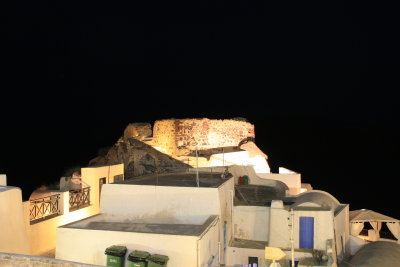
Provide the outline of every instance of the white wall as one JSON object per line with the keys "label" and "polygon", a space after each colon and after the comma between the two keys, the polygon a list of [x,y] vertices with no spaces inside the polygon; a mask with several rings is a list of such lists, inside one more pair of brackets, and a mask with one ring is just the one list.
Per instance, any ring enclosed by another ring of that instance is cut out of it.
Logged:
{"label": "white wall", "polygon": [[234,206],[234,234],[235,238],[251,240],[268,241],[269,235],[269,223],[270,207],[252,206]]}
{"label": "white wall", "polygon": [[0,186],[7,186],[7,178],[5,174],[0,174]]}
{"label": "white wall", "polygon": [[250,156],[250,153],[247,151],[239,151],[237,152],[232,152],[226,153],[214,154],[210,157],[209,166],[226,166],[230,165],[249,166],[253,167],[258,174],[258,172],[265,173],[269,173],[270,169],[266,159],[263,156],[259,155]]}
{"label": "white wall", "polygon": [[270,210],[269,235],[269,246],[284,248],[291,247],[290,238],[290,228],[288,224],[289,212],[283,208],[283,201],[272,201]]}
{"label": "white wall", "polygon": [[221,261],[223,264],[225,261],[224,238],[224,224],[226,221],[226,248],[233,237],[233,208],[234,186],[234,179],[230,179],[218,188],[219,198],[219,204],[221,220],[220,227],[221,256],[222,260]]}
{"label": "white wall", "polygon": [[[306,207],[304,210],[294,210],[294,244],[295,248],[299,248],[299,237],[300,233],[299,228],[300,216],[310,217],[314,217],[314,249],[326,250],[326,243],[328,239],[334,239],[333,211],[329,210],[315,210],[311,209],[307,211]],[[270,228],[269,245],[277,247],[286,248],[291,246],[290,239],[290,228],[288,224],[290,221],[290,212],[282,208],[274,207],[274,200],[271,206],[270,223]]]}
{"label": "white wall", "polygon": [[340,261],[350,255],[350,243],[349,239],[350,233],[349,227],[350,229],[349,222],[349,205],[347,205],[335,216],[334,220],[335,230],[335,238],[337,257],[339,261]]}
{"label": "white wall", "polygon": [[125,245],[129,250],[126,256],[133,250],[140,250],[169,256],[168,266],[181,267],[197,267],[197,243],[198,237],[192,236],[163,235],[159,234],[138,233],[128,232],[106,231],[60,227],[57,230],[57,239],[56,258],[66,260],[101,265],[105,265],[106,261],[106,256],[104,252],[107,247],[114,245]]}
{"label": "white wall", "polygon": [[101,198],[101,213],[105,213],[111,215],[124,216],[128,219],[163,218],[176,218],[180,219],[185,223],[197,223],[206,219],[210,215],[221,215],[218,188],[175,187],[169,186],[138,185],[120,184],[108,184],[103,186]]}
{"label": "white wall", "polygon": [[220,228],[219,230],[220,223],[217,219],[203,235],[198,241],[198,261],[199,259],[198,265],[199,267],[214,266],[219,266],[219,244]]}
{"label": "white wall", "polygon": [[22,194],[20,189],[15,187],[0,187],[0,252],[28,254],[30,249],[28,239],[28,235],[25,222],[24,221],[24,211],[22,201]]}
{"label": "white wall", "polygon": [[124,174],[124,164],[117,164],[115,165],[103,166],[97,167],[93,167],[81,168],[82,188],[89,186],[91,187],[91,202],[95,205],[99,205],[100,201],[100,193],[99,182],[100,178],[106,178],[106,183],[114,183],[114,176]]}
{"label": "white wall", "polygon": [[263,179],[268,179],[280,181],[286,184],[289,188],[290,192],[292,195],[296,195],[301,193],[301,174],[295,173],[278,173],[280,174],[272,173],[257,173],[257,176],[252,178],[251,180],[251,184],[254,184],[263,185]]}

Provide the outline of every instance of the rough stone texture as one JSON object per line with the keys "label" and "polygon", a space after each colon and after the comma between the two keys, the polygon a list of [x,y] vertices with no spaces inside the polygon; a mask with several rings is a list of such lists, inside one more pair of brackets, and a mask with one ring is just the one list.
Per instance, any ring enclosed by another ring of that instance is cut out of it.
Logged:
{"label": "rough stone texture", "polygon": [[105,156],[100,156],[90,161],[88,165],[92,166],[114,164],[118,164],[123,163],[125,175],[126,178],[134,177],[158,172],[161,173],[191,168],[192,167],[163,153],[140,141],[133,138],[126,139],[120,138],[115,145],[111,148]]}
{"label": "rough stone texture", "polygon": [[150,137],[152,134],[152,129],[151,124],[147,123],[131,123],[125,128],[123,137],[125,140],[130,138],[134,138],[139,140],[143,140],[147,137]]}
{"label": "rough stone texture", "polygon": [[94,265],[74,262],[59,260],[51,258],[42,257],[17,254],[5,253],[0,253],[0,267],[98,267],[98,265]]}
{"label": "rough stone texture", "polygon": [[164,148],[168,154],[177,155],[187,155],[192,151],[198,149],[198,150],[222,147],[238,146],[241,141],[255,137],[254,130],[254,125],[241,119],[212,120],[205,118],[201,119],[173,119],[156,121],[153,130],[153,141],[155,145]]}

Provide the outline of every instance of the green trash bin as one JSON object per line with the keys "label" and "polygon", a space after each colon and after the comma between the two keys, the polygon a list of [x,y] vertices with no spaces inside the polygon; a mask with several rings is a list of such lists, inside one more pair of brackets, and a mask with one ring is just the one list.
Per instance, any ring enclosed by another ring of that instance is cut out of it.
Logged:
{"label": "green trash bin", "polygon": [[128,255],[129,267],[147,267],[147,262],[146,260],[150,255],[151,254],[145,251],[143,251],[135,250]]}
{"label": "green trash bin", "polygon": [[163,267],[167,266],[167,263],[169,259],[169,257],[164,255],[154,254],[147,258],[148,265],[146,266],[148,267]]}
{"label": "green trash bin", "polygon": [[246,175],[243,176],[244,180],[244,184],[247,185],[249,184],[249,177]]}
{"label": "green trash bin", "polygon": [[107,256],[106,266],[120,267],[124,267],[125,255],[127,251],[127,248],[124,246],[114,246],[116,245],[109,247],[105,250],[105,253]]}

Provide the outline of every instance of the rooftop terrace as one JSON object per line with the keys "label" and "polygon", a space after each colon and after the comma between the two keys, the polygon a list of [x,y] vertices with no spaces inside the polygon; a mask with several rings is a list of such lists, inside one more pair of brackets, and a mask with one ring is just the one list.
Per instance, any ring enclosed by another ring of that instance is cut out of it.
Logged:
{"label": "rooftop terrace", "polygon": [[104,220],[104,217],[100,214],[80,221],[62,226],[62,228],[68,228],[83,229],[96,230],[111,231],[128,232],[147,233],[171,235],[199,236],[218,219],[218,215],[212,215],[199,224],[166,223],[157,223],[156,219],[151,223],[138,220],[124,221],[110,221]]}
{"label": "rooftop terrace", "polygon": [[237,205],[261,206],[266,206],[271,203],[272,200],[282,200],[285,202],[290,202],[294,201],[294,197],[286,197],[285,192],[281,192],[276,188],[268,186],[252,185],[235,185],[235,200],[234,204]]}
{"label": "rooftop terrace", "polygon": [[[196,173],[182,172],[175,172],[173,173],[164,173],[145,175],[143,176],[126,179],[123,181],[116,183],[119,184],[147,185],[168,186],[194,187],[197,187],[196,177]],[[199,172],[199,187],[217,188],[226,181],[229,179],[221,179],[221,173],[210,173]]]}
{"label": "rooftop terrace", "polygon": [[[324,211],[332,209],[335,211],[335,215],[345,208],[347,204],[341,204],[332,196],[326,192],[315,190],[311,191],[295,196],[286,196],[285,193],[278,188],[270,186],[252,185],[235,185],[235,193],[234,206],[271,206],[272,200],[282,200],[285,208],[292,208],[295,210],[307,210]],[[303,203],[306,203],[309,202],[316,203],[320,207],[315,207],[299,206]]]}

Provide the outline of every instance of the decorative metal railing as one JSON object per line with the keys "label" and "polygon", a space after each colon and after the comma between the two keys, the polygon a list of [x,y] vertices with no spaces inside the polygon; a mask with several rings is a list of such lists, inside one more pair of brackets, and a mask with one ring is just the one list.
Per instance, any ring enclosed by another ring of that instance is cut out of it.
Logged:
{"label": "decorative metal railing", "polygon": [[60,214],[59,206],[60,194],[55,194],[57,195],[53,195],[46,197],[30,200],[30,223],[32,224],[45,220],[49,219],[56,216]]}
{"label": "decorative metal railing", "polygon": [[69,198],[69,210],[72,211],[85,207],[90,205],[90,187],[88,187],[78,190],[73,190],[69,192],[70,197]]}

